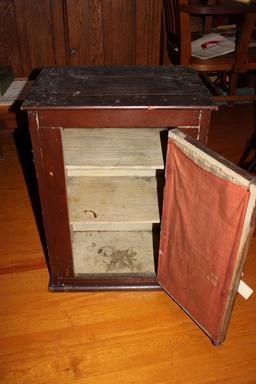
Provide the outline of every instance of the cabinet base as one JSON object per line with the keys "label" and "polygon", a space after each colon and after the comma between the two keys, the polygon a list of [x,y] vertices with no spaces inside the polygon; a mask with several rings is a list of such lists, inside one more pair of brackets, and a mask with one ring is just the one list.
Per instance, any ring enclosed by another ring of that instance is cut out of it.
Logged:
{"label": "cabinet base", "polygon": [[48,288],[50,292],[67,292],[100,291],[109,291],[126,290],[131,291],[140,290],[160,290],[162,289],[158,284],[157,282],[155,283],[144,285],[140,284],[136,285],[137,284],[131,285],[90,285],[59,285],[55,284],[50,281],[49,284]]}

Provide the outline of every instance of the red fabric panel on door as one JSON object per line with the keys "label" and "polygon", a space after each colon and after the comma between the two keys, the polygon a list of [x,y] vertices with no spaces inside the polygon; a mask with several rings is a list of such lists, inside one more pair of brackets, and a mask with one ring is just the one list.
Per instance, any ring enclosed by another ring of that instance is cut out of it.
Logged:
{"label": "red fabric panel on door", "polygon": [[166,184],[165,188],[158,269],[158,280],[165,290],[209,333],[213,340],[217,338],[223,318],[225,307],[228,297],[245,215],[249,197],[249,191],[245,188],[222,179],[202,169],[183,153],[174,143],[170,140],[167,159]]}

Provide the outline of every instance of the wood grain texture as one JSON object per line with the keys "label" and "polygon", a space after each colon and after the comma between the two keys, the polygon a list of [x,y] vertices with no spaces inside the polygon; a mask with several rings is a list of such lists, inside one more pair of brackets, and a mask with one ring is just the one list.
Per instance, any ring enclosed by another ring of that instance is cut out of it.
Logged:
{"label": "wood grain texture", "polygon": [[[196,139],[198,136],[204,140],[207,136],[204,130],[208,131],[206,124],[200,130],[200,135],[197,130],[200,126],[200,117],[201,109],[191,109],[170,107],[170,109],[153,108],[151,109],[144,107],[140,109],[133,109],[128,107],[127,109],[112,109],[110,108],[86,110],[82,111],[78,109],[61,110],[62,122],[62,128],[68,128],[72,127],[83,128],[90,128],[94,126],[98,128],[124,128],[145,127],[145,126],[153,128],[158,127],[177,127],[182,126],[186,134],[188,128],[190,133],[196,133]],[[38,120],[41,126],[43,127],[47,125],[54,126],[58,126],[60,119],[59,113],[54,113],[51,111],[43,110],[38,113]],[[205,140],[201,141],[205,143]]]}
{"label": "wood grain texture", "polygon": [[57,1],[50,1],[49,6],[50,4],[51,24],[51,33],[53,41],[53,45],[55,58],[55,65],[63,65],[67,64],[66,37],[65,13],[65,2],[59,0]]}
{"label": "wood grain texture", "polygon": [[[212,346],[209,340],[185,314],[162,292],[103,292],[54,294],[47,292],[48,275],[26,187],[13,142],[7,137],[3,141],[4,159],[0,163],[0,191],[1,195],[0,244],[1,251],[0,266],[1,317],[0,328],[0,360],[1,384],[23,384],[27,383],[48,384],[58,383],[73,384],[154,383],[197,384],[254,384],[256,375],[256,327],[255,323],[256,311],[255,292],[248,302],[238,296],[236,302],[227,338],[224,344],[217,348]],[[247,139],[251,136],[255,126],[253,107],[241,105],[214,113],[209,140],[210,147],[225,155],[231,160],[238,161]],[[256,267],[256,240],[254,236],[245,270],[244,280],[256,291],[255,271]]]}
{"label": "wood grain texture", "polygon": [[147,64],[145,65],[160,64],[160,54],[161,32],[162,0],[136,0],[136,12],[135,16],[136,20],[136,46],[135,63],[138,65]]}
{"label": "wood grain texture", "polygon": [[125,225],[131,226],[136,223],[145,224],[159,223],[160,221],[157,185],[157,181],[155,177],[70,177],[67,181],[67,190],[70,222],[75,230],[90,230],[90,224],[98,223],[104,225],[106,230],[111,227],[111,224],[119,223]]}
{"label": "wood grain texture", "polygon": [[122,0],[66,0],[66,21],[68,28],[68,39],[67,37],[69,59],[68,60],[68,65],[83,64],[95,65],[99,64],[110,65],[149,64],[160,64],[160,58],[161,0],[134,0],[130,1]]}
{"label": "wood grain texture", "polygon": [[116,66],[71,66],[49,67],[44,69],[40,74],[23,106],[26,109],[34,108],[39,109],[55,108],[70,109],[83,107],[87,109],[119,109],[133,107],[151,110],[155,107],[162,108],[202,109],[213,110],[218,109],[212,100],[212,96],[193,69],[180,66],[173,67],[167,66]]}
{"label": "wood grain texture", "polygon": [[67,0],[66,3],[67,15],[68,41],[68,64],[78,65],[85,62],[94,65],[102,63],[103,59],[103,45],[102,16],[101,1],[99,0],[92,1],[88,0],[85,1],[81,0]]}
{"label": "wood grain texture", "polygon": [[0,0],[0,15],[1,19],[0,34],[1,49],[0,56],[0,63],[12,65],[16,76],[29,76],[33,70],[49,65],[74,65],[83,64],[128,65],[135,64],[160,65],[161,17],[161,0],[49,0],[39,0],[35,2],[31,0]]}
{"label": "wood grain texture", "polygon": [[[136,25],[136,5],[134,1],[114,0],[109,0],[105,1],[101,1],[102,5],[103,17],[103,60],[102,64],[119,64],[123,65],[127,63],[136,63],[136,48],[137,44]],[[144,62],[146,62],[149,52],[148,50],[144,58]],[[141,2],[140,7],[144,6],[143,2]],[[147,32],[148,36],[150,32],[148,28]],[[152,9],[149,10],[153,13]]]}
{"label": "wood grain texture", "polygon": [[0,14],[1,18],[0,35],[1,50],[0,55],[0,63],[12,65],[15,76],[29,76],[33,70],[48,65],[62,65],[66,63],[65,40],[63,5],[62,0],[48,1],[15,0],[7,1],[4,0],[0,2]]}
{"label": "wood grain texture", "polygon": [[[62,19],[54,20],[52,18],[51,5],[51,1],[47,0],[47,1],[40,0],[35,2],[31,0],[14,0],[17,30],[19,39],[20,49],[24,71],[23,75],[28,75],[34,69],[41,68],[45,66],[58,64],[55,57],[55,51],[54,30],[51,25],[53,25],[62,27]],[[64,42],[64,36],[60,45],[60,38],[58,48],[59,52],[58,55],[63,52]],[[63,60],[58,60],[59,64]],[[61,0],[57,0],[58,4]],[[57,9],[57,3],[55,7]]]}
{"label": "wood grain texture", "polygon": [[164,169],[164,165],[160,137],[160,129],[149,129],[145,128],[139,129],[99,129],[95,128],[82,130],[74,129],[64,129],[62,134],[63,140],[64,161],[66,169],[112,169]]}
{"label": "wood grain texture", "polygon": [[1,48],[0,53],[0,61],[2,65],[6,64],[9,65],[11,64],[15,74],[20,76],[24,75],[24,67],[23,65],[18,36],[15,11],[14,1],[8,0],[0,0],[0,15],[1,19],[0,26],[0,44]]}

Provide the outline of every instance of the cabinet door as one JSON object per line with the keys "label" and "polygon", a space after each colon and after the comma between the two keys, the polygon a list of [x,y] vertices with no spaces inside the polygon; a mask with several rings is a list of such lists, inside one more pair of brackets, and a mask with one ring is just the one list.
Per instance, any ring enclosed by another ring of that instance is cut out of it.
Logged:
{"label": "cabinet door", "polygon": [[252,177],[232,164],[207,149],[195,140],[185,136],[178,130],[169,132],[166,175],[157,279],[159,283],[166,291],[210,337],[217,346],[224,339],[238,287],[248,247],[249,239],[252,234],[254,225],[253,215],[255,211],[256,184]]}
{"label": "cabinet door", "polygon": [[109,65],[154,64],[159,64],[160,56],[161,7],[161,0],[137,0],[133,1],[119,0],[66,0],[68,41],[67,42],[69,54],[69,64]]}

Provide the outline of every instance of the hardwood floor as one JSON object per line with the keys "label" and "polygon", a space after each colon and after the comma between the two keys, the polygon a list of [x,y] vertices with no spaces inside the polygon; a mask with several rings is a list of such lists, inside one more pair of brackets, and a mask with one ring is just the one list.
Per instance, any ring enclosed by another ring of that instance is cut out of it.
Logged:
{"label": "hardwood floor", "polygon": [[[0,282],[1,304],[0,341],[0,383],[9,384],[17,384],[84,383],[88,384],[109,383],[150,383],[158,384],[162,383],[243,384],[256,383],[256,307],[255,292],[247,301],[238,295],[226,340],[220,347],[214,347],[203,333],[164,292],[49,293],[47,289],[48,281],[48,273],[28,193],[14,143],[10,138],[3,138],[4,160],[0,160]],[[224,109],[214,113],[209,141],[209,146],[233,161],[238,162],[247,140],[252,134],[256,124],[252,105],[241,105]],[[256,291],[256,238],[254,237],[251,246],[243,280]]]}

